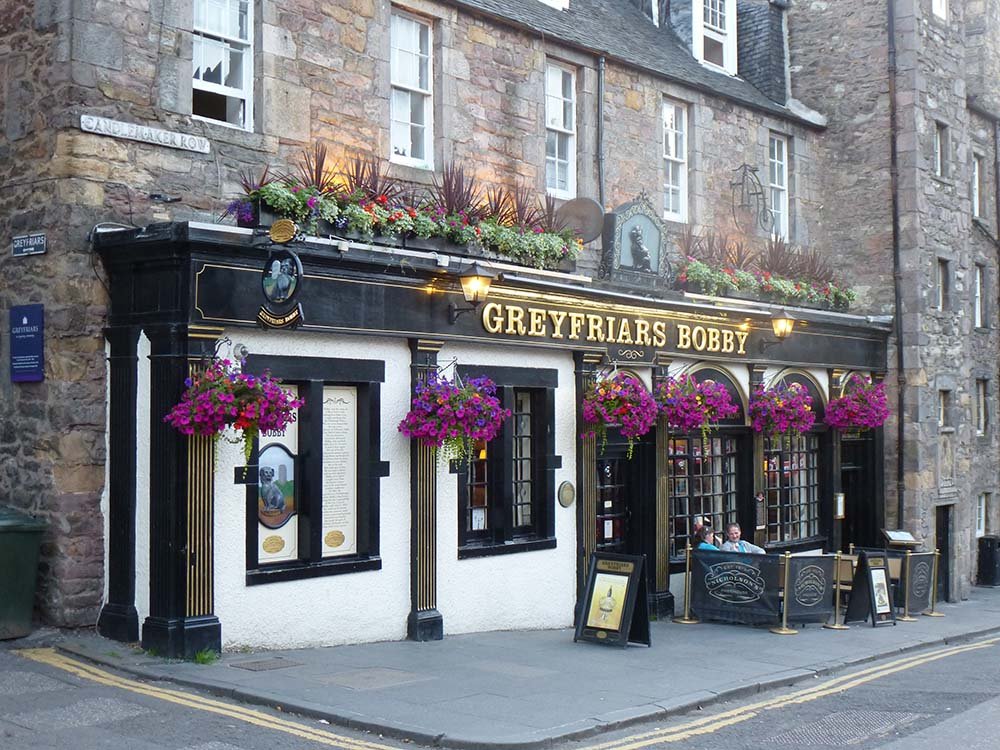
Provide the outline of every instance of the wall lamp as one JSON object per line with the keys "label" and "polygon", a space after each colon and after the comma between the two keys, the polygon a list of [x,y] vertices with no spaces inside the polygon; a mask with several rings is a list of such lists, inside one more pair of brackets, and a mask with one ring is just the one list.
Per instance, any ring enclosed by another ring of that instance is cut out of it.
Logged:
{"label": "wall lamp", "polygon": [[495,277],[495,273],[475,263],[459,276],[464,298],[470,304],[466,307],[460,307],[455,303],[450,303],[448,309],[449,323],[454,325],[460,315],[478,309],[479,305],[486,300],[490,286]]}
{"label": "wall lamp", "polygon": [[759,344],[759,350],[762,353],[772,346],[780,343],[786,339],[793,331],[795,323],[795,319],[787,310],[783,309],[772,314],[771,321],[772,328],[775,338],[774,340],[762,339]]}

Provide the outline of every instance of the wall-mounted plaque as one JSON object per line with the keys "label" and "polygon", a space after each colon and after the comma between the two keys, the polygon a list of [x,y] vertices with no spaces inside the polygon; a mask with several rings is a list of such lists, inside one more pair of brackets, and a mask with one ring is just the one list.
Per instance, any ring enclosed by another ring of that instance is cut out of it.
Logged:
{"label": "wall-mounted plaque", "polygon": [[12,382],[39,382],[44,380],[44,307],[41,303],[10,307],[10,370]]}
{"label": "wall-mounted plaque", "polygon": [[47,244],[46,233],[38,233],[13,237],[12,242],[12,253],[13,257],[18,257],[31,255],[44,254],[47,250]]}
{"label": "wall-mounted plaque", "polygon": [[275,328],[294,328],[301,324],[303,319],[302,307],[294,301],[302,286],[303,272],[301,261],[295,253],[285,248],[281,248],[270,253],[261,273],[261,290],[265,301],[258,311],[258,323],[264,327]]}
{"label": "wall-mounted plaque", "polygon": [[600,277],[629,286],[640,287],[647,290],[651,287],[665,287],[672,282],[672,268],[668,258],[665,228],[656,211],[643,193],[633,201],[618,207],[605,216],[602,258],[598,273]]}
{"label": "wall-mounted plaque", "polygon": [[322,496],[322,557],[332,557],[357,554],[357,389],[353,387],[329,386],[324,388],[323,407],[323,454],[324,458]]}
{"label": "wall-mounted plaque", "polygon": [[[256,467],[257,476],[258,561],[262,564],[292,561],[298,559],[298,498],[297,483],[298,425],[294,422],[282,433],[263,433],[258,440],[258,460]],[[293,385],[283,386],[297,396],[297,387]]]}
{"label": "wall-mounted plaque", "polygon": [[559,502],[562,507],[567,508],[573,504],[575,497],[575,488],[572,482],[568,481],[564,481],[559,486],[557,493],[557,497]]}

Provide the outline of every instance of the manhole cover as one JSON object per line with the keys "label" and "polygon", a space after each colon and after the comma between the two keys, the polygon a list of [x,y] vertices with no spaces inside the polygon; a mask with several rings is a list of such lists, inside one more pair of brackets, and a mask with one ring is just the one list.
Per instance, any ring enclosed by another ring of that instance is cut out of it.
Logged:
{"label": "manhole cover", "polygon": [[832,714],[807,726],[776,735],[770,739],[770,744],[800,747],[809,745],[818,746],[827,746],[856,745],[874,736],[884,734],[912,723],[929,715],[912,713],[868,711],[845,711]]}
{"label": "manhole cover", "polygon": [[234,663],[229,666],[254,672],[261,671],[267,671],[280,669],[295,666],[301,666],[300,663],[288,660],[281,657],[275,657],[267,659]]}

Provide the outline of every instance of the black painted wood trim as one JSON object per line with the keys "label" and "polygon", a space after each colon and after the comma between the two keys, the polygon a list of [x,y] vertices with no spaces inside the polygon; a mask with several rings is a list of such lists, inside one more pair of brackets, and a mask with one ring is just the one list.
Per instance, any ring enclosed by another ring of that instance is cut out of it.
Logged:
{"label": "black painted wood trim", "polygon": [[485,376],[491,379],[499,386],[508,386],[520,388],[546,388],[553,389],[558,387],[558,369],[512,367],[469,364],[471,365],[458,365],[458,372],[462,378]]}
{"label": "black painted wood trim", "polygon": [[553,537],[544,538],[528,540],[515,540],[501,544],[483,544],[460,547],[458,551],[458,559],[467,559],[509,554],[557,548],[557,540]]}
{"label": "black painted wood trim", "polygon": [[262,568],[247,571],[245,581],[248,586],[353,573],[362,571],[381,570],[382,562],[379,557],[367,557],[365,558],[335,559],[328,558],[316,563],[301,563],[294,565],[273,565]]}
{"label": "black painted wood trim", "polygon": [[369,382],[385,382],[385,363],[380,360],[371,360],[312,357],[299,357],[275,355],[251,354],[247,358],[247,369],[255,373],[269,369],[275,377],[290,381],[304,381],[317,380],[333,384],[355,384]]}

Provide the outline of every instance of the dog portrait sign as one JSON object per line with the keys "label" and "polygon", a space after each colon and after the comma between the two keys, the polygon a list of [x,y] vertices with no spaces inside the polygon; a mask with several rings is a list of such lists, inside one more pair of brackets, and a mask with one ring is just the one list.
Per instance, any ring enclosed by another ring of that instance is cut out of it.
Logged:
{"label": "dog portrait sign", "polygon": [[261,289],[265,301],[258,311],[258,324],[268,328],[293,328],[302,323],[303,317],[301,304],[296,303],[295,299],[301,288],[303,277],[302,265],[299,257],[293,252],[283,247],[270,253],[261,272]]}

